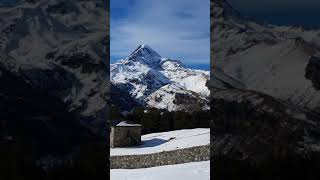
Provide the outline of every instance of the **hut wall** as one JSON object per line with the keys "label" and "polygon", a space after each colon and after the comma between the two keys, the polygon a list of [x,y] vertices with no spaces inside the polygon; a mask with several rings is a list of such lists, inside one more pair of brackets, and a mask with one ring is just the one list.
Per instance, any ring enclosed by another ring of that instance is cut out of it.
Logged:
{"label": "hut wall", "polygon": [[139,144],[141,141],[141,127],[137,127],[135,126],[129,127],[112,127],[111,130],[111,138],[110,140],[112,141],[111,146],[114,147],[120,147],[131,146]]}

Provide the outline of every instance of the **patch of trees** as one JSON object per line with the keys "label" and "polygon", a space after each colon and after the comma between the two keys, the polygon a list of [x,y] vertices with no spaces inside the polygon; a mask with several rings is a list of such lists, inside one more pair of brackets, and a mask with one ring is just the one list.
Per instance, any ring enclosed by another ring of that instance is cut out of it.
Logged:
{"label": "patch of trees", "polygon": [[126,114],[121,113],[119,109],[113,106],[111,115],[112,119],[119,119],[128,120],[142,125],[142,133],[144,134],[169,131],[182,129],[201,128],[210,128],[210,111],[200,111],[192,112],[178,111],[172,112],[156,109],[151,109],[137,108],[131,112]]}

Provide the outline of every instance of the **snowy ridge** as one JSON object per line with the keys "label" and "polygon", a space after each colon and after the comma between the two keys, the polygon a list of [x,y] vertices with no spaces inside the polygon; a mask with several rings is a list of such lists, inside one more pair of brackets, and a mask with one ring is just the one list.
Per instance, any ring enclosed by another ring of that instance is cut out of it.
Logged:
{"label": "snowy ridge", "polygon": [[187,68],[182,64],[182,62],[176,60],[166,59],[162,61],[162,65],[161,66],[163,70],[164,71],[161,71],[165,76],[173,82],[177,83],[181,85],[186,89],[198,93],[203,96],[209,96],[209,92],[208,88],[206,88],[205,84],[206,82],[209,78],[209,72],[207,71],[199,70],[195,70]]}
{"label": "snowy ridge", "polygon": [[[154,107],[160,109],[166,109],[170,111],[183,110],[187,111],[188,110],[193,108],[196,109],[209,109],[208,103],[209,103],[207,99],[202,98],[199,94],[195,93],[194,91],[186,90],[185,87],[177,83],[173,83],[164,86],[150,95],[147,99],[147,103],[149,107]],[[187,96],[187,99],[184,98]]]}
{"label": "snowy ridge", "polygon": [[121,89],[126,91],[143,106],[169,110],[169,111],[182,110],[188,110],[187,104],[182,102],[178,103],[176,94],[185,94],[184,98],[188,99],[200,106],[198,110],[203,109],[208,109],[207,101],[206,101],[209,95],[209,91],[205,84],[209,78],[209,72],[207,71],[197,70],[186,68],[182,62],[178,60],[167,59],[163,58],[154,50],[147,45],[140,45],[137,49],[124,59],[110,65],[111,74],[110,75],[111,83]]}

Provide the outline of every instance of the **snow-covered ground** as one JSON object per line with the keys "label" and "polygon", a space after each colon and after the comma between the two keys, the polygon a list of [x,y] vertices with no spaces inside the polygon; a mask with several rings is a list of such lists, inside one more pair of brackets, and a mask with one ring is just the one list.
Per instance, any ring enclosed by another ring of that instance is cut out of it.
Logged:
{"label": "snow-covered ground", "polygon": [[165,151],[169,151],[173,150],[186,148],[198,146],[207,145],[210,143],[210,128],[198,128],[196,129],[188,129],[166,132],[156,133],[144,135],[142,137],[142,145],[128,148],[110,148],[110,156],[123,155],[146,154],[155,153]]}
{"label": "snow-covered ground", "polygon": [[197,162],[181,164],[164,166],[155,167],[142,169],[111,169],[111,180],[177,180],[181,179],[186,180],[210,180],[210,161],[204,161],[202,162]]}

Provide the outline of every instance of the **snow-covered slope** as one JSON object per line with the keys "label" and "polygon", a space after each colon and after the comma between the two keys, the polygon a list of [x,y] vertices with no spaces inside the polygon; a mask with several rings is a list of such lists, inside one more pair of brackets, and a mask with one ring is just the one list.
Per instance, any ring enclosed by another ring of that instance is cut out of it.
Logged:
{"label": "snow-covered slope", "polygon": [[166,132],[148,134],[142,136],[142,145],[134,147],[128,148],[110,148],[110,156],[123,155],[127,155],[146,154],[155,153],[164,151],[168,151],[193,147],[198,146],[206,145],[210,144],[210,129],[202,128],[196,129],[189,129]]}
{"label": "snow-covered slope", "polygon": [[197,162],[181,164],[164,166],[160,166],[151,168],[137,169],[111,169],[110,171],[111,179],[114,180],[164,180],[162,179],[171,180],[176,180],[180,179],[189,180],[210,180],[210,161],[205,161],[203,162]]}
{"label": "snow-covered slope", "polygon": [[148,96],[147,101],[147,106],[152,107],[160,109],[166,109],[170,111],[182,110],[187,111],[191,109],[195,110],[208,109],[209,109],[209,100],[205,98],[202,98],[201,95],[190,90],[186,90],[185,87],[177,83],[173,83],[164,86],[154,92],[150,95]]}
{"label": "snow-covered slope", "polygon": [[[306,68],[310,61],[320,50],[319,42],[320,34],[320,30],[306,30],[301,27],[290,27],[259,24],[249,19],[243,17],[224,0],[213,1],[213,11],[214,19],[212,22],[213,33],[212,37],[213,51],[214,66],[212,72],[212,78],[221,72],[228,77],[236,81],[241,89],[253,90],[261,92],[294,104],[310,108],[315,108],[319,105],[320,94],[314,87],[313,82],[305,76],[308,73]],[[313,71],[319,71],[315,66]]]}
{"label": "snow-covered slope", "polygon": [[169,59],[165,59],[164,61],[163,59],[161,66],[163,70],[161,71],[164,75],[166,77],[172,82],[178,83],[179,84],[186,89],[197,93],[203,96],[209,96],[209,92],[205,85],[206,82],[209,78],[209,72],[207,71],[199,70],[195,70],[187,68],[183,65],[181,61],[173,60]]}
{"label": "snow-covered slope", "polygon": [[205,84],[209,78],[209,72],[206,71],[190,69],[184,66],[181,61],[163,58],[155,51],[146,45],[140,45],[137,49],[124,59],[117,62],[111,65],[111,74],[110,76],[112,84],[118,87],[119,89],[127,91],[133,97],[143,106],[152,107],[162,109],[166,109],[170,111],[181,110],[191,110],[191,109],[185,106],[189,104],[186,104],[181,101],[176,100],[181,93],[187,102],[193,102],[199,105],[199,109],[193,109],[193,110],[206,109],[208,108],[207,103],[207,99],[209,95],[209,91]]}

